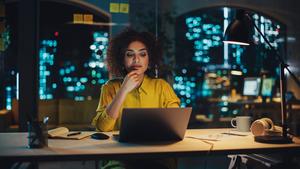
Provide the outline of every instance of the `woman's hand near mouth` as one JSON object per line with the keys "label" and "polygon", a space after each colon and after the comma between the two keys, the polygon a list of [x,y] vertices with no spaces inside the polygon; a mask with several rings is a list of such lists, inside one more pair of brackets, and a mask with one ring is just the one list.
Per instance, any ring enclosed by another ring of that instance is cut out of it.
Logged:
{"label": "woman's hand near mouth", "polygon": [[140,72],[137,70],[132,69],[132,71],[125,76],[127,77],[125,77],[121,87],[126,93],[128,93],[134,89],[135,88],[139,86],[142,80],[143,76],[141,76]]}

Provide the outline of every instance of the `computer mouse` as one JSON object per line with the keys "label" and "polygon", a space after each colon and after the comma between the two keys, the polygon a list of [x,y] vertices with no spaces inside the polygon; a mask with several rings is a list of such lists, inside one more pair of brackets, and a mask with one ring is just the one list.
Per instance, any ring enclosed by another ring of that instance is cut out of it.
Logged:
{"label": "computer mouse", "polygon": [[103,133],[97,132],[99,133],[95,133],[91,135],[91,138],[98,140],[102,140],[109,139],[109,136]]}

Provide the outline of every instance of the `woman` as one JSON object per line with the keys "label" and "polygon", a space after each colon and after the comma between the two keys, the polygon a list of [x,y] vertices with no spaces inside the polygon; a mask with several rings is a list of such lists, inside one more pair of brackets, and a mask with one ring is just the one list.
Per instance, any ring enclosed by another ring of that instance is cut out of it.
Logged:
{"label": "woman", "polygon": [[121,115],[123,108],[156,108],[179,107],[180,101],[169,84],[165,80],[154,78],[155,73],[157,76],[157,71],[156,69],[161,59],[161,54],[160,49],[155,38],[152,34],[145,32],[137,32],[131,29],[126,29],[126,30],[114,38],[110,43],[108,51],[108,65],[112,74],[117,77],[121,78],[114,78],[102,86],[101,94],[99,104],[97,109],[97,113],[92,122],[96,129],[102,131],[106,131],[119,130],[121,119]]}

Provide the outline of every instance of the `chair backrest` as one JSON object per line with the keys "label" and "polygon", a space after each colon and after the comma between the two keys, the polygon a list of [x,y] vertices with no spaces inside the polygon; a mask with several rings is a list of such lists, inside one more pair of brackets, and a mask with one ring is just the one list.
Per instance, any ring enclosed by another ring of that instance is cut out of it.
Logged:
{"label": "chair backrest", "polygon": [[38,118],[41,122],[45,116],[49,117],[49,119],[48,124],[53,125],[57,125],[58,119],[58,112],[59,114],[58,105],[59,100],[54,99],[52,100],[39,100],[38,104]]}
{"label": "chair backrest", "polygon": [[[90,125],[92,119],[95,115],[96,109],[98,104],[98,100],[97,99],[91,100],[77,101],[69,99],[54,99],[52,100],[39,100],[38,105],[38,113],[39,111],[38,118],[39,120],[43,120],[44,117],[47,116],[49,117],[49,121],[48,124],[52,125],[75,124]],[[14,99],[13,98],[12,107],[13,120],[17,125],[19,122],[19,107],[18,100]]]}
{"label": "chair backrest", "polygon": [[[48,123],[54,125],[56,125],[58,121],[58,100],[54,99],[52,100],[39,100],[38,103],[38,120],[43,120],[44,117],[48,115],[49,119]],[[19,124],[19,102],[17,99],[13,99],[12,104],[12,113],[13,123],[15,124]]]}
{"label": "chair backrest", "polygon": [[60,98],[58,107],[59,117],[59,124],[90,124],[92,119],[95,115],[95,112],[98,104],[98,100],[92,100],[76,101],[68,99],[61,99]]}

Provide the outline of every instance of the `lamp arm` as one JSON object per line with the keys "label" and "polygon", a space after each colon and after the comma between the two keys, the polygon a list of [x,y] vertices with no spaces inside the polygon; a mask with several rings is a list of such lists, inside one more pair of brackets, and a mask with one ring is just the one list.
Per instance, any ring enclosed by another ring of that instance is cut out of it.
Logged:
{"label": "lamp arm", "polygon": [[288,67],[288,66],[285,62],[283,58],[278,52],[271,44],[270,42],[266,37],[260,30],[256,24],[255,24],[254,20],[250,17],[248,13],[245,14],[247,18],[251,21],[251,23],[263,38],[268,45],[275,54],[276,54],[277,58],[284,67],[289,73],[294,81],[295,81],[299,88],[300,88],[300,82],[298,78],[293,74]]}
{"label": "lamp arm", "polygon": [[248,19],[249,19],[251,23],[263,38],[268,45],[274,53],[275,53],[281,64],[286,65],[285,60],[284,62],[283,58],[278,52],[271,44],[270,42],[266,37],[260,30],[256,24],[255,24],[254,20],[250,17],[248,13],[245,14]]}
{"label": "lamp arm", "polygon": [[257,26],[254,21],[249,15],[247,12],[245,15],[248,18],[250,22],[255,28],[263,38],[268,45],[275,54],[280,63],[279,65],[280,69],[280,83],[281,101],[281,112],[282,134],[283,138],[287,139],[288,138],[287,133],[288,132],[287,127],[287,118],[286,101],[286,97],[285,99],[286,93],[286,81],[284,73],[285,68],[290,74],[291,74],[293,79],[295,80],[298,85],[300,84],[298,80],[294,74],[288,69],[288,65],[285,62],[283,58],[278,52],[271,44],[264,34],[263,34]]}

